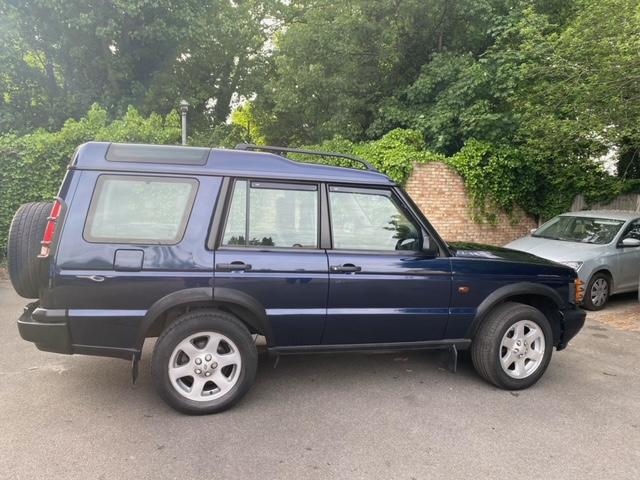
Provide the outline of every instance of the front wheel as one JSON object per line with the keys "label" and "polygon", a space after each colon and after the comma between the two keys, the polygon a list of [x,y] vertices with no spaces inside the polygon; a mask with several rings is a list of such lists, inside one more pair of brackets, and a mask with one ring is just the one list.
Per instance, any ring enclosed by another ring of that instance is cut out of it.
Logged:
{"label": "front wheel", "polygon": [[152,361],[152,375],[155,387],[161,397],[172,407],[182,412],[190,414],[202,414],[217,413],[230,407],[242,398],[253,384],[257,368],[257,352],[254,341],[246,327],[235,317],[225,312],[210,310],[196,310],[180,316],[159,338],[155,346]]}
{"label": "front wheel", "polygon": [[537,309],[528,305],[510,302],[497,307],[483,323],[473,340],[471,348],[472,361],[477,372],[488,381],[501,388],[515,390],[527,388],[537,382],[544,373],[550,362],[553,346],[553,339],[551,327],[546,317]]}
{"label": "front wheel", "polygon": [[604,273],[598,273],[593,275],[587,286],[585,296],[582,304],[586,309],[594,311],[600,310],[604,308],[609,298],[610,290],[610,281],[609,276]]}

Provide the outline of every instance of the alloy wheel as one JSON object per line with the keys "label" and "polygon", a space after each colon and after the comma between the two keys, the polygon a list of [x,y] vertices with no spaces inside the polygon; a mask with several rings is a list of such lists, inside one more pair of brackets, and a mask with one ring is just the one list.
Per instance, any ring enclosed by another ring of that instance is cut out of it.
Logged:
{"label": "alloy wheel", "polygon": [[234,342],[225,335],[215,332],[201,332],[191,335],[180,342],[175,348],[169,360],[168,373],[173,388],[182,396],[195,401],[210,401],[222,397],[227,393],[237,384],[242,366],[242,359],[238,349]]}
{"label": "alloy wheel", "polygon": [[526,378],[533,374],[539,367],[542,363],[545,352],[545,340],[543,331],[537,323],[529,320],[521,320],[510,326],[505,333],[500,344],[499,355],[500,364],[504,372],[509,376],[516,379],[521,379]]}

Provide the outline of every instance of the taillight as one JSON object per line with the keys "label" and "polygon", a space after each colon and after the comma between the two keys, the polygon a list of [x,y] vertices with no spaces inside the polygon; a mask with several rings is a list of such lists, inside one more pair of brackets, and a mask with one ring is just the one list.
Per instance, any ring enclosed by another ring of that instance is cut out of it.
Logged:
{"label": "taillight", "polygon": [[41,243],[41,251],[37,258],[48,258],[50,254],[50,248],[54,237],[56,226],[57,221],[60,216],[62,208],[62,203],[58,200],[56,200],[51,210]]}
{"label": "taillight", "polygon": [[585,285],[583,281],[577,278],[575,281],[575,301],[577,305],[581,303],[584,297],[585,293]]}

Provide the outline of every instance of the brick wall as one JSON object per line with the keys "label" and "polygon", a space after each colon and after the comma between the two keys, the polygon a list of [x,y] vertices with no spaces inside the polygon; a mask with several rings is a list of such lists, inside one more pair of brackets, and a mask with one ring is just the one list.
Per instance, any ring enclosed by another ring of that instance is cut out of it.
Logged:
{"label": "brick wall", "polygon": [[466,241],[497,245],[502,245],[527,234],[537,225],[534,219],[521,211],[515,213],[519,223],[514,225],[509,217],[503,213],[499,213],[497,225],[478,224],[473,221],[470,214],[469,200],[463,180],[457,173],[445,164],[438,162],[416,164],[414,170],[406,185],[407,191],[442,237],[448,241]]}

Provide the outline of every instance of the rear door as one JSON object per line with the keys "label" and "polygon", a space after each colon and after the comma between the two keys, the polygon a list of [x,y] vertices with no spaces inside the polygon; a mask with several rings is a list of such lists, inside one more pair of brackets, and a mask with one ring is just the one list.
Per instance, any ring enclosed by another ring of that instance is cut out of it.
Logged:
{"label": "rear door", "polygon": [[332,236],[332,247],[328,252],[330,280],[327,322],[323,343],[328,345],[339,344],[416,342],[442,339],[448,322],[451,282],[451,267],[449,259],[425,251],[423,247],[432,241],[397,194],[390,188],[364,188],[333,185],[328,188],[329,207]]}
{"label": "rear door", "polygon": [[264,306],[273,332],[272,346],[294,346],[320,343],[325,320],[328,285],[328,269],[326,252],[320,248],[320,196],[319,185],[315,183],[274,181],[251,179],[236,179],[233,183],[220,236],[216,241],[215,264],[215,288],[230,288],[250,295]]}

